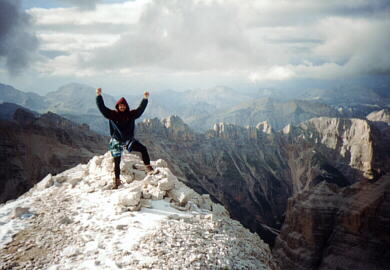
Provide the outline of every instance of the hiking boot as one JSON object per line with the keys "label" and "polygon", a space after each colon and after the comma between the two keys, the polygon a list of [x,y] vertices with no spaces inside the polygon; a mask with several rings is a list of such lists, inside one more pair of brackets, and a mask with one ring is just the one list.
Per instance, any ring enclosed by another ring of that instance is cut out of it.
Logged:
{"label": "hiking boot", "polygon": [[121,184],[121,182],[119,178],[114,177],[113,182],[113,189],[118,189],[118,188]]}
{"label": "hiking boot", "polygon": [[147,175],[151,175],[158,174],[159,172],[158,170],[154,170],[152,166],[151,165],[147,165],[145,166],[145,170],[147,174]]}
{"label": "hiking boot", "polygon": [[152,166],[150,165],[145,165],[145,170],[148,175],[150,175],[154,173],[154,170]]}

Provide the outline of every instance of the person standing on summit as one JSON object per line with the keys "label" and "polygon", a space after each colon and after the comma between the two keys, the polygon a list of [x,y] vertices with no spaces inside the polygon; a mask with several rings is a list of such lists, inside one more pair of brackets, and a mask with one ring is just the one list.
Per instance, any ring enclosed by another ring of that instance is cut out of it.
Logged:
{"label": "person standing on summit", "polygon": [[134,151],[141,152],[142,158],[145,165],[146,171],[149,175],[153,173],[153,168],[150,164],[150,158],[146,147],[134,138],[135,120],[142,115],[148,103],[149,92],[144,92],[144,97],[138,108],[134,110],[130,110],[127,101],[122,96],[116,103],[115,110],[108,109],[104,104],[101,88],[96,88],[96,103],[99,110],[105,118],[109,119],[110,134],[111,138],[109,144],[109,148],[114,161],[114,168],[115,174],[113,186],[113,189],[117,189],[121,183],[120,178],[120,162],[123,149],[127,149],[129,152]]}

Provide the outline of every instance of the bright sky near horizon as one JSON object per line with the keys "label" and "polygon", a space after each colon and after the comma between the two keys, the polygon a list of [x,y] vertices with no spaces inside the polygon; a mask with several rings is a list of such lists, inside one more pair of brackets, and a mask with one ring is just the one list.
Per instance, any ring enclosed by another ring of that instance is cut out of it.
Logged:
{"label": "bright sky near horizon", "polygon": [[390,70],[390,4],[387,0],[336,0],[324,1],[302,0],[293,1],[279,0],[137,0],[131,1],[109,0],[55,0],[51,1],[37,0],[0,0],[0,81],[27,90],[44,93],[68,82],[77,82],[111,89],[115,91],[141,89],[169,89],[210,88],[216,85],[238,86],[258,86],[268,82],[277,82],[303,78],[314,79],[334,79],[381,74],[388,75]]}

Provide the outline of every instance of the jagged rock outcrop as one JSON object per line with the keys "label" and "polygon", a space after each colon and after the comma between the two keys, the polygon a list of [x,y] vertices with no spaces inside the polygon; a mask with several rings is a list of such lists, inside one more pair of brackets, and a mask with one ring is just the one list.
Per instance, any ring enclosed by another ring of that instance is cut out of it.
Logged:
{"label": "jagged rock outcrop", "polygon": [[[271,245],[283,222],[288,198],[305,190],[309,190],[323,182],[335,184],[341,188],[365,179],[377,179],[387,170],[386,151],[378,130],[365,120],[330,118],[323,117],[310,120],[297,126],[287,125],[282,132],[275,132],[266,121],[254,127],[243,127],[223,123],[215,124],[213,129],[203,134],[193,132],[182,124],[175,128],[169,127],[157,119],[147,120],[138,127],[138,136],[148,147],[152,156],[158,156],[177,164],[171,168],[179,178],[197,191],[210,194],[212,199],[222,203],[229,211],[234,218],[239,220],[250,229],[259,233]],[[185,130],[185,133],[175,132],[175,130]]]}
{"label": "jagged rock outcrop", "polygon": [[[387,269],[390,264],[388,230],[390,223],[389,213],[390,171],[390,135],[383,130],[379,131],[374,123],[358,119],[324,119],[319,118],[303,123],[297,128],[286,128],[285,133],[295,138],[295,144],[298,149],[294,154],[302,153],[298,161],[294,162],[290,159],[295,165],[312,160],[317,155],[321,155],[320,162],[326,162],[320,167],[334,167],[326,174],[322,174],[321,180],[313,176],[306,177],[314,169],[309,169],[292,177],[296,187],[300,182],[301,188],[296,190],[294,195],[288,202],[285,221],[277,240],[273,251],[283,269]],[[324,146],[313,151],[312,157],[308,156],[310,148],[305,153],[298,147],[300,135],[306,141],[318,140]],[[302,188],[302,175],[311,182]],[[328,160],[322,160],[324,155],[330,156]]]}
{"label": "jagged rock outcrop", "polygon": [[340,116],[338,111],[327,105],[318,102],[299,100],[281,101],[271,98],[263,98],[245,102],[207,116],[193,120],[190,124],[193,127],[200,130],[206,130],[213,126],[214,123],[221,122],[243,126],[255,126],[260,122],[267,121],[275,130],[279,130],[289,123],[296,125],[311,118],[323,116],[334,117]]}
{"label": "jagged rock outcrop", "polygon": [[389,126],[390,124],[390,111],[387,109],[383,109],[383,110],[371,112],[368,116],[367,114],[367,119],[374,122],[383,122],[388,124]]}
{"label": "jagged rock outcrop", "polygon": [[[12,227],[14,236],[5,243],[3,237],[0,242],[0,268],[41,269],[151,269],[233,269],[274,270],[278,269],[268,246],[255,234],[244,228],[240,223],[229,218],[226,210],[220,205],[213,203],[207,195],[201,195],[179,182],[166,166],[166,162],[160,160],[151,163],[159,173],[155,175],[146,176],[142,169],[142,161],[134,155],[124,155],[121,164],[124,171],[123,183],[118,190],[112,190],[110,186],[112,182],[112,155],[108,152],[103,156],[96,156],[86,164],[80,164],[73,168],[54,176],[49,175],[17,200],[0,206],[0,215],[5,224],[17,224]],[[161,197],[147,197],[150,189],[162,193]],[[10,215],[17,210],[20,214],[12,220]]]}
{"label": "jagged rock outcrop", "polygon": [[371,269],[386,270],[390,264],[390,257],[388,231],[390,223],[390,178],[388,174],[376,181],[368,180],[363,180],[345,188],[340,188],[336,185],[323,182],[311,189],[298,194],[289,200],[286,219],[273,251],[282,269],[328,269],[356,269],[360,270]]}
{"label": "jagged rock outcrop", "polygon": [[339,185],[344,186],[355,182],[364,178],[374,178],[380,168],[374,168],[375,159],[374,138],[374,133],[371,126],[366,120],[356,119],[351,119],[329,118],[322,117],[312,119],[302,123],[296,127],[286,127],[283,132],[288,141],[289,145],[285,152],[288,159],[292,175],[292,180],[295,192],[298,192],[310,187],[312,179],[316,184],[316,178],[322,171],[327,170],[327,179],[333,178]]}
{"label": "jagged rock outcrop", "polygon": [[13,120],[20,125],[28,125],[30,124],[38,118],[39,118],[39,115],[35,113],[28,110],[26,110],[22,108],[18,108],[13,114],[13,118],[9,120]]}
{"label": "jagged rock outcrop", "polygon": [[14,121],[0,121],[0,158],[2,162],[0,166],[0,202],[16,198],[25,192],[49,172],[54,173],[62,171],[90,158],[97,153],[104,153],[107,149],[107,138],[89,130],[88,125],[78,125],[50,112],[39,116],[19,108],[14,114]]}
{"label": "jagged rock outcrop", "polygon": [[0,103],[0,118],[1,120],[5,120],[12,121],[14,118],[14,116],[15,112],[19,109],[23,109],[20,111],[33,114],[36,118],[39,114],[38,113],[31,111],[27,109],[22,106],[13,103],[3,102],[5,103]]}
{"label": "jagged rock outcrop", "polygon": [[259,232],[262,238],[270,244],[275,237],[275,233],[267,227],[280,228],[287,198],[291,195],[291,188],[287,181],[288,177],[286,170],[277,170],[288,167],[287,162],[283,161],[281,152],[277,145],[281,143],[279,137],[266,133],[263,127],[268,125],[261,125],[259,129],[251,127],[245,128],[227,124],[216,124],[214,129],[204,134],[195,133],[191,130],[181,121],[175,120],[179,125],[172,127],[164,125],[172,120],[146,120],[138,126],[137,135],[141,141],[147,145],[152,157],[160,157],[171,162],[173,172],[183,181],[198,192],[210,194],[214,200],[222,203],[229,211],[234,218],[239,220],[247,227],[254,231]]}
{"label": "jagged rock outcrop", "polygon": [[389,109],[382,109],[384,110],[376,111],[375,111],[369,114],[366,118],[373,123],[373,125],[377,127],[385,137],[389,138],[390,136],[390,113]]}
{"label": "jagged rock outcrop", "polygon": [[249,139],[257,139],[273,133],[272,127],[266,121],[261,123],[260,123],[254,127],[251,126],[243,127],[231,124],[222,123],[218,123],[214,125],[213,129],[207,133],[209,137],[217,137],[229,140],[239,140],[246,141]]}

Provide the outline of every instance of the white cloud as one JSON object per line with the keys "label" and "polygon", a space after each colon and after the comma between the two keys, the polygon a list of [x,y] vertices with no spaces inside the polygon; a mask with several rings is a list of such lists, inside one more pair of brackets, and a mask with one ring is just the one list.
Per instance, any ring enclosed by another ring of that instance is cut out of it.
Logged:
{"label": "white cloud", "polygon": [[40,49],[43,50],[57,50],[72,53],[72,52],[83,51],[88,51],[100,47],[109,46],[115,43],[120,37],[119,35],[101,34],[94,34],[88,35],[77,33],[66,33],[50,32],[38,34],[38,37],[41,41],[42,45]]}
{"label": "white cloud", "polygon": [[390,63],[388,53],[390,46],[390,23],[389,8],[385,1],[352,0],[344,1],[315,1],[303,0],[293,1],[249,0],[245,1],[225,0],[156,0],[152,1],[139,0],[113,4],[97,4],[95,10],[81,10],[76,8],[32,9],[28,12],[35,17],[38,36],[41,41],[41,50],[63,51],[64,55],[43,61],[37,67],[39,71],[57,75],[78,76],[100,76],[110,74],[127,77],[140,77],[147,78],[148,74],[157,74],[175,79],[178,73],[189,78],[198,80],[208,74],[224,79],[228,73],[241,76],[242,82],[257,82],[267,80],[285,80],[298,77],[325,78],[374,73],[385,73],[390,71]]}
{"label": "white cloud", "polygon": [[252,72],[249,76],[250,81],[254,83],[259,81],[270,80],[283,80],[290,79],[296,77],[296,74],[293,72],[291,67],[275,66],[273,67],[266,67],[261,70],[255,71],[257,72]]}

